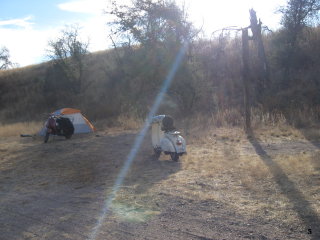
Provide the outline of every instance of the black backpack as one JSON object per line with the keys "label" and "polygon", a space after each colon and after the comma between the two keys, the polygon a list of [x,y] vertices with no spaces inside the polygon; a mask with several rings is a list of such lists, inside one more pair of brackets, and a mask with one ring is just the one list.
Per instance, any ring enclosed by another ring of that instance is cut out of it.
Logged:
{"label": "black backpack", "polygon": [[73,124],[69,118],[61,117],[56,120],[57,124],[58,122],[58,127],[61,134],[66,136],[70,136],[73,135],[74,131],[74,127]]}
{"label": "black backpack", "polygon": [[163,118],[162,123],[162,130],[166,132],[170,131],[174,131],[175,130],[173,118],[171,116],[167,115]]}

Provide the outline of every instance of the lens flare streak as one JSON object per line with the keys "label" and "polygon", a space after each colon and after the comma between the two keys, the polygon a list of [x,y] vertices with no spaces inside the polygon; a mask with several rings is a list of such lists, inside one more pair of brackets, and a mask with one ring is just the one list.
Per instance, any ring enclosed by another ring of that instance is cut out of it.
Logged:
{"label": "lens flare streak", "polygon": [[120,171],[112,188],[112,192],[111,193],[104,202],[102,210],[100,215],[95,226],[92,231],[88,240],[95,240],[104,221],[110,209],[112,202],[116,196],[116,195],[124,180],[130,167],[136,156],[140,148],[144,138],[150,126],[152,117],[155,115],[175,75],[182,61],[188,47],[188,42],[185,42],[180,49],[170,70],[161,88],[161,89],[156,98],[149,113],[144,125],[135,139],[134,144],[129,153],[123,167]]}

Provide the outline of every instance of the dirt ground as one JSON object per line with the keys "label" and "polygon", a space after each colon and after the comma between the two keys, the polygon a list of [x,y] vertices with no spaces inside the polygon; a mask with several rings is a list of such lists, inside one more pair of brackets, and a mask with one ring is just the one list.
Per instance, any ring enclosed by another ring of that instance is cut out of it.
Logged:
{"label": "dirt ground", "polygon": [[[241,129],[217,129],[207,132],[205,136],[186,136],[188,153],[177,162],[171,161],[169,156],[161,156],[159,160],[154,159],[149,134],[145,139],[97,234],[95,240],[114,239],[215,239],[219,240],[252,239],[266,240],[271,239],[320,239],[320,146],[319,141],[309,139],[303,133],[286,130],[277,131],[261,130],[245,135]],[[45,144],[38,138],[0,137],[0,240],[28,239],[39,240],[90,239],[90,235],[96,225],[106,200],[134,142],[137,132],[111,129],[90,135],[73,136],[71,140],[56,137]]]}

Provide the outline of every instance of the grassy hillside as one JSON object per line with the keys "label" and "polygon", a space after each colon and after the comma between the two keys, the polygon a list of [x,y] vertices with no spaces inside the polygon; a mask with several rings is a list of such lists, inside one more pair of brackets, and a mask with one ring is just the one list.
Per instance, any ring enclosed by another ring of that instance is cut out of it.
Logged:
{"label": "grassy hillside", "polygon": [[[47,62],[42,64],[0,72],[0,119],[2,123],[36,120],[45,118],[47,113],[59,108],[66,107],[80,108],[90,119],[97,120],[124,115],[136,118],[144,118],[170,68],[175,56],[176,52],[168,52],[163,46],[156,49],[148,49],[132,46],[114,50],[102,51],[86,55],[83,82],[81,92],[77,93],[71,92],[65,78],[53,62]],[[239,37],[221,36],[211,40],[200,39],[192,43],[184,60],[167,94],[160,112],[172,114],[176,117],[207,116],[217,125],[231,124],[232,125],[242,125],[243,97],[241,42]],[[319,121],[320,115],[320,83],[319,79],[320,49],[317,43],[320,41],[320,28],[310,28],[305,31],[293,55],[287,48],[282,38],[284,33],[280,31],[263,36],[270,70],[270,85],[260,93],[256,90],[258,75],[257,55],[255,45],[251,43],[250,48],[250,65],[252,109],[253,117],[256,122],[265,122],[286,121],[301,127]]]}

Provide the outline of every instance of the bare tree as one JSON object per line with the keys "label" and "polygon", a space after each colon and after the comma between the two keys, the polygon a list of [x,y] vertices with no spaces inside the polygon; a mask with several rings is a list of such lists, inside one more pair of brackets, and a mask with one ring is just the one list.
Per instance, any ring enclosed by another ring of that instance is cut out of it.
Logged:
{"label": "bare tree", "polygon": [[0,70],[8,69],[9,68],[13,66],[14,65],[10,60],[10,55],[9,51],[6,47],[2,47],[0,50]]}

